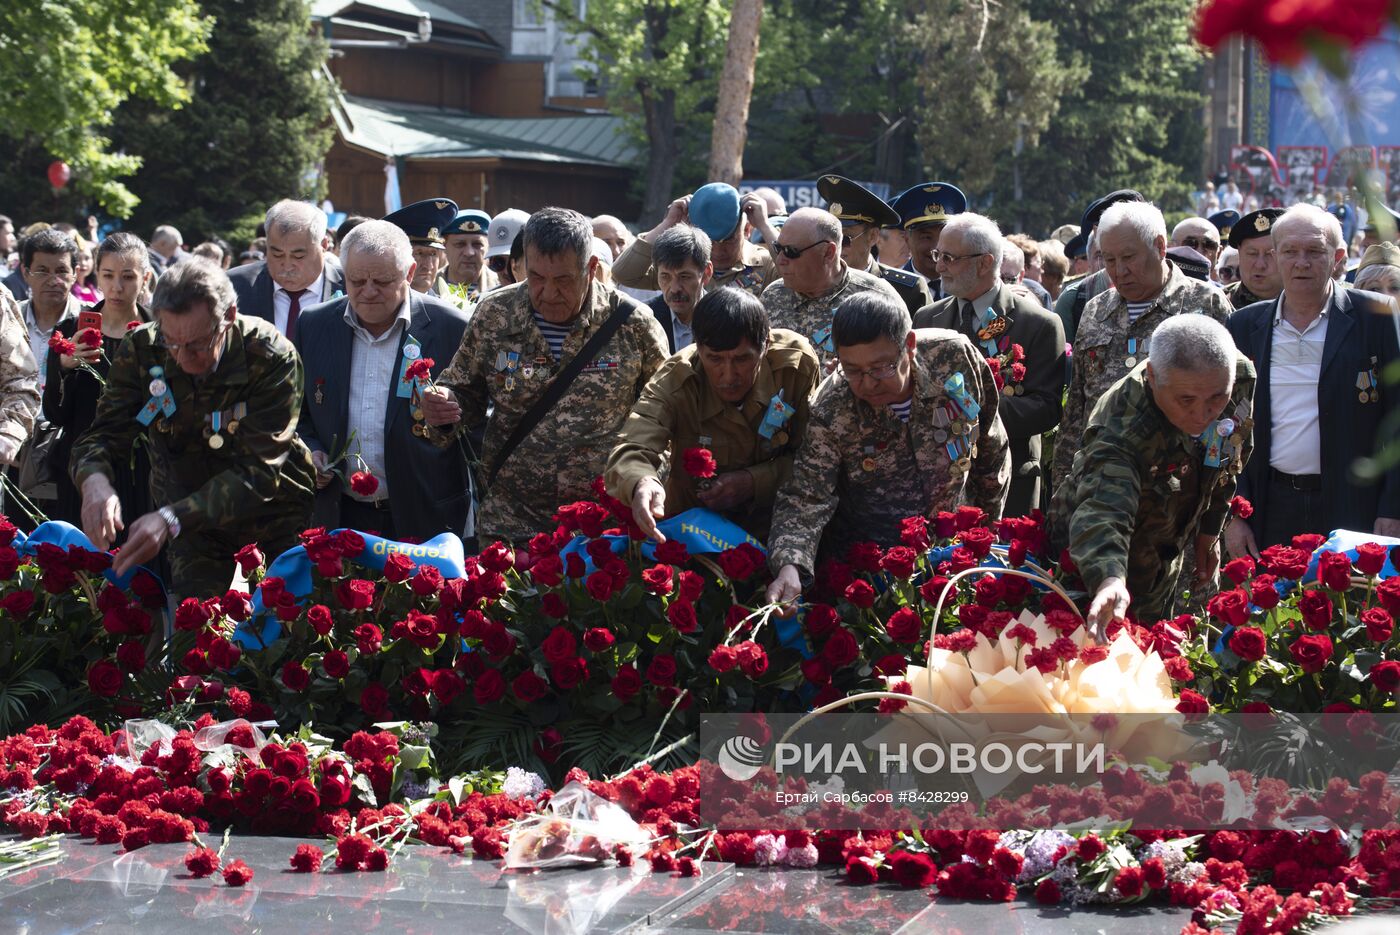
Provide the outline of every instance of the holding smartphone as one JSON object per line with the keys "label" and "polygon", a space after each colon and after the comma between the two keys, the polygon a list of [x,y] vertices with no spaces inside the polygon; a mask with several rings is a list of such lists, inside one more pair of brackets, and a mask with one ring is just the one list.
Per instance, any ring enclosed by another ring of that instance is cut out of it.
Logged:
{"label": "holding smartphone", "polygon": [[101,334],[102,322],[102,316],[100,312],[90,309],[85,309],[79,313],[76,335],[86,329],[91,328],[96,330]]}

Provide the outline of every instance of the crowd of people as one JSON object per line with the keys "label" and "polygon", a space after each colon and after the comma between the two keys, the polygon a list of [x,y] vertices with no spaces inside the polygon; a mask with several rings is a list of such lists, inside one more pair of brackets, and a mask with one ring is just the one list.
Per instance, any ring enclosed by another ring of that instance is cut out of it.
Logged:
{"label": "crowd of people", "polygon": [[697,506],[722,514],[768,546],[774,602],[794,603],[830,559],[861,542],[900,543],[903,518],[976,506],[993,518],[1047,513],[1050,550],[1082,575],[1094,620],[1171,615],[1186,591],[1209,593],[1221,561],[1336,527],[1400,537],[1400,470],[1381,457],[1394,400],[1386,372],[1399,356],[1400,248],[1370,227],[1355,269],[1338,216],[1310,203],[1183,219],[1169,229],[1161,211],[1131,189],[1106,194],[1045,240],[1003,231],[949,182],[918,183],[887,203],[851,179],[825,175],[817,184],[827,206],[788,211],[777,193],[712,183],[672,202],[657,224],[635,236],[621,220],[554,207],[489,215],[441,197],[412,204],[379,220],[351,217],[332,232],[320,207],[287,199],[268,209],[258,241],[240,255],[216,241],[186,251],[175,228],[87,237],[66,225],[0,223],[0,256],[17,255],[0,295],[0,443],[6,512],[18,520],[67,519],[103,548],[120,544],[116,570],[161,560],[176,595],[222,594],[238,551],[251,541],[276,556],[308,525],[341,526],[419,542],[448,531],[483,544],[551,531],[559,505],[592,498],[598,476],[652,539],[665,540],[658,520]]}

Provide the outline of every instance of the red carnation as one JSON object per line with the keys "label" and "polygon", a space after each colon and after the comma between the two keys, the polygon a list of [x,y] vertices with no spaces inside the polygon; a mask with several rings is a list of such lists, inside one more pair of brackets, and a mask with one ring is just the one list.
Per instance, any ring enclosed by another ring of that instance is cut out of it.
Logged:
{"label": "red carnation", "polygon": [[892,877],[900,885],[907,888],[924,888],[932,885],[938,875],[938,867],[928,854],[905,851],[897,851],[888,858]]}
{"label": "red carnation", "polygon": [[241,887],[252,881],[255,872],[242,860],[236,860],[231,864],[225,867],[222,873],[224,881],[228,886]]}
{"label": "red carnation", "polygon": [[433,358],[422,357],[409,364],[406,370],[406,377],[411,380],[427,381],[431,381],[431,370],[435,363]]}
{"label": "red carnation", "polygon": [[351,490],[359,496],[368,497],[374,494],[379,486],[379,481],[372,473],[365,471],[357,471],[352,473],[349,479]]}
{"label": "red carnation", "polygon": [[80,330],[75,334],[76,343],[82,344],[89,349],[93,349],[99,347],[102,341],[102,335],[99,329],[89,327]]}
{"label": "red carnation", "polygon": [[208,848],[198,848],[185,856],[184,862],[187,869],[193,877],[198,878],[208,877],[219,869],[220,863],[217,853],[213,850]]}
{"label": "red carnation", "polygon": [[51,352],[66,356],[74,356],[76,352],[76,345],[71,341],[65,339],[59,331],[55,329],[48,341],[48,346]]}
{"label": "red carnation", "polygon": [[304,873],[316,872],[320,867],[324,858],[324,854],[320,848],[310,844],[299,844],[290,860],[291,869],[295,872]]}
{"label": "red carnation", "polygon": [[1114,879],[1115,886],[1124,897],[1131,898],[1138,896],[1142,893],[1144,882],[1144,873],[1141,867],[1130,866],[1121,868]]}
{"label": "red carnation", "polygon": [[738,660],[734,647],[721,645],[712,650],[708,658],[708,662],[712,669],[719,673],[727,672],[734,668]]}
{"label": "red carnation", "polygon": [[1229,508],[1232,515],[1243,520],[1247,520],[1253,515],[1254,509],[1251,503],[1245,498],[1241,496],[1235,496],[1230,500]]}
{"label": "red carnation", "polygon": [[717,465],[712,453],[707,449],[702,447],[688,448],[683,453],[682,460],[685,471],[693,477],[703,479],[712,478],[716,474]]}

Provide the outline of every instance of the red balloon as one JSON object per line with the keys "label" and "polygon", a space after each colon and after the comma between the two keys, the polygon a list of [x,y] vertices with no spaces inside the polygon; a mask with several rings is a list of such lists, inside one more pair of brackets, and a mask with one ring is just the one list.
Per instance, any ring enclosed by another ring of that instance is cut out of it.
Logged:
{"label": "red balloon", "polygon": [[65,187],[71,176],[71,171],[69,166],[62,160],[56,160],[49,165],[47,171],[47,177],[53,187],[59,189]]}

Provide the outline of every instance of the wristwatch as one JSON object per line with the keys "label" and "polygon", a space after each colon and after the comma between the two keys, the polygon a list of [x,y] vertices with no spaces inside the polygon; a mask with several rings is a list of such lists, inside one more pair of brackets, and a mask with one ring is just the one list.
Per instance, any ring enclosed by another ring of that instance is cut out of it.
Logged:
{"label": "wristwatch", "polygon": [[169,506],[164,506],[158,509],[158,513],[165,522],[168,528],[171,538],[177,538],[180,534],[181,526],[177,516]]}

